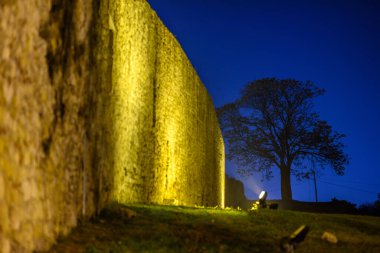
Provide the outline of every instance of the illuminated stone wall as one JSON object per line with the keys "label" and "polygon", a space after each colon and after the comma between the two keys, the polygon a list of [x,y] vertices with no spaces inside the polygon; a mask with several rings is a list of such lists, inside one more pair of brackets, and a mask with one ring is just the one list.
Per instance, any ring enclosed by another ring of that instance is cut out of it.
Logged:
{"label": "illuminated stone wall", "polygon": [[79,218],[89,217],[97,208],[94,200],[95,188],[94,174],[95,148],[92,137],[101,127],[95,116],[96,101],[91,101],[92,97],[100,101],[103,96],[95,96],[96,88],[90,77],[90,27],[93,11],[91,1],[83,0],[74,1],[20,0],[0,1],[0,253],[17,252],[28,252],[47,249],[59,234],[67,234],[77,223]]}
{"label": "illuminated stone wall", "polygon": [[113,40],[112,98],[113,108],[112,132],[113,134],[115,171],[114,198],[121,202],[147,202],[173,204],[223,206],[224,198],[224,146],[212,101],[178,42],[162,23],[146,2],[141,1],[112,1],[109,10],[109,28],[112,32]]}
{"label": "illuminated stone wall", "polygon": [[212,101],[179,44],[144,0],[103,0],[99,1],[83,0],[2,0],[0,7],[0,253],[28,252],[47,249],[59,235],[65,234],[82,219],[88,218],[111,201],[215,206],[224,204],[224,146]]}

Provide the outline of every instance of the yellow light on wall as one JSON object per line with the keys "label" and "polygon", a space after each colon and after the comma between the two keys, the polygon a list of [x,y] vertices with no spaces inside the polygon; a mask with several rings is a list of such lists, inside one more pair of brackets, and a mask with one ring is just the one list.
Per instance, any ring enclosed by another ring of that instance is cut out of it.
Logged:
{"label": "yellow light on wall", "polygon": [[112,137],[114,178],[113,196],[115,200],[122,203],[137,202],[178,205],[217,205],[224,206],[224,145],[215,111],[211,99],[177,40],[162,23],[146,1],[124,0],[109,0],[110,7],[106,22],[113,34],[112,76],[111,107],[112,120],[109,124]]}

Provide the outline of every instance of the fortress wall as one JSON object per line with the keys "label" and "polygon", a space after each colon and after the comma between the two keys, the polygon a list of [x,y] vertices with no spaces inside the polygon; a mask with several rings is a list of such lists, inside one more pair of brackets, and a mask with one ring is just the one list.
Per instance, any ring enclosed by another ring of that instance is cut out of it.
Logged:
{"label": "fortress wall", "polygon": [[163,204],[206,205],[222,205],[224,193],[224,186],[220,186],[224,181],[224,146],[213,104],[211,99],[177,40],[164,25],[146,2],[137,0],[133,1],[112,1],[109,13],[111,21],[110,25],[113,35],[112,99],[113,113],[112,126],[115,162],[115,200],[122,202],[150,202]]}
{"label": "fortress wall", "polygon": [[212,101],[188,59],[175,38],[162,23],[157,23],[158,38],[156,68],[155,98],[156,120],[155,130],[156,140],[155,150],[156,154],[155,166],[156,172],[155,184],[158,190],[159,196],[155,196],[154,200],[159,202],[166,201],[179,204],[198,205],[222,205],[222,193],[218,189],[218,185],[223,182],[222,177],[217,175],[224,175],[224,165],[221,160],[224,155],[224,146]]}
{"label": "fortress wall", "polygon": [[[93,214],[96,208],[94,199],[93,161],[95,146],[90,136],[100,129],[93,114],[94,106],[90,103],[95,87],[89,85],[91,81],[90,57],[91,53],[90,38],[90,29],[93,7],[91,1],[81,0],[75,1],[14,0],[0,2],[0,226],[0,252],[27,252],[47,249],[55,240],[58,235],[68,233],[71,227],[76,226],[79,218],[85,218]],[[102,99],[100,95],[92,99]]]}
{"label": "fortress wall", "polygon": [[114,162],[114,188],[113,197],[120,202],[147,202],[149,198],[147,190],[151,175],[154,157],[154,110],[153,106],[156,52],[156,17],[145,1],[110,1],[109,17],[111,21],[113,41],[112,86],[111,96],[112,118],[110,122],[112,143],[114,144],[113,156]]}
{"label": "fortress wall", "polygon": [[5,0],[0,3],[0,252],[30,252],[48,249],[58,236],[67,234],[81,220],[96,214],[108,203],[115,201],[122,203],[145,203],[220,206],[224,206],[224,146],[212,101],[178,42],[144,0],[104,0],[98,1],[84,0],[70,1],[50,0]]}

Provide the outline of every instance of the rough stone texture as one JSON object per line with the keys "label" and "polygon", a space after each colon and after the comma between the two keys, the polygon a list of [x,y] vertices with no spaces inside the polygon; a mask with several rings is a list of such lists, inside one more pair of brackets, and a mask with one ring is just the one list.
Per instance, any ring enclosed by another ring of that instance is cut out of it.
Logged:
{"label": "rough stone texture", "polygon": [[59,235],[65,234],[82,219],[91,216],[111,201],[196,205],[224,205],[224,149],[223,142],[212,102],[205,89],[180,46],[144,0],[78,0],[74,1],[46,0],[0,0],[0,252],[30,252],[34,250],[46,250]]}
{"label": "rough stone texture", "polygon": [[109,12],[109,28],[112,32],[113,40],[112,95],[112,137],[115,171],[114,198],[121,202],[149,202],[169,204],[200,205],[223,205],[224,199],[224,145],[213,104],[206,90],[178,42],[162,23],[146,2],[147,1],[111,1]]}
{"label": "rough stone texture", "polygon": [[[25,252],[45,249],[53,243],[57,235],[67,233],[71,227],[76,226],[78,217],[85,215],[83,201],[93,202],[91,198],[84,198],[84,178],[90,167],[84,168],[84,155],[87,151],[84,145],[87,131],[85,114],[87,104],[89,65],[89,27],[92,15],[92,6],[90,1],[80,0],[73,3],[69,1],[24,0],[0,1],[0,162],[0,252]],[[95,208],[89,208],[87,213],[91,214]],[[92,184],[88,181],[87,188]]]}
{"label": "rough stone texture", "polygon": [[158,188],[154,192],[159,194],[159,198],[154,200],[160,202],[164,199],[172,200],[176,203],[185,204],[214,205],[222,205],[224,199],[223,192],[224,162],[224,147],[217,119],[212,101],[177,41],[161,22],[157,22],[157,29],[158,39],[156,64],[155,97],[156,121],[154,126],[156,133],[156,144],[155,148],[156,156],[154,185]]}

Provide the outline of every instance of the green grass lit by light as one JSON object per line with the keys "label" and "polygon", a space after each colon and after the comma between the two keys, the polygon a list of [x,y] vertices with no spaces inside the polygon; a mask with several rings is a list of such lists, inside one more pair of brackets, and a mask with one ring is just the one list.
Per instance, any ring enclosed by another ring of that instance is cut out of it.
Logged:
{"label": "green grass lit by light", "polygon": [[[303,224],[309,225],[311,229],[306,239],[297,249],[296,253],[309,252],[317,253],[328,252],[380,252],[380,218],[361,216],[329,214],[318,214],[279,210],[260,209],[255,211],[244,211],[232,209],[228,209],[193,207],[148,205],[133,205],[128,207],[116,205],[112,205],[108,209],[107,213],[99,217],[92,222],[79,227],[57,247],[54,252],[167,252],[280,252],[279,242],[282,237],[287,236]],[[334,245],[319,239],[324,231],[333,232],[338,238],[338,243]],[[134,218],[121,217],[117,211],[124,208],[131,210],[137,214]]]}

